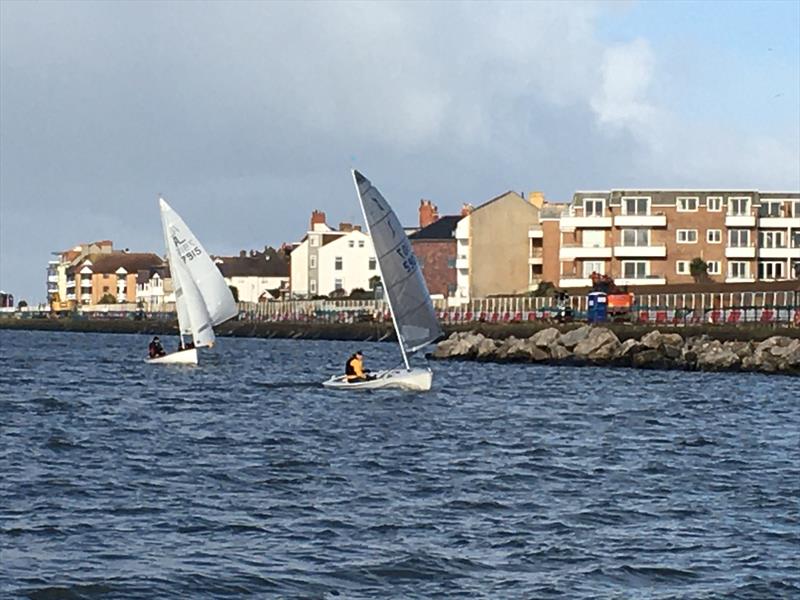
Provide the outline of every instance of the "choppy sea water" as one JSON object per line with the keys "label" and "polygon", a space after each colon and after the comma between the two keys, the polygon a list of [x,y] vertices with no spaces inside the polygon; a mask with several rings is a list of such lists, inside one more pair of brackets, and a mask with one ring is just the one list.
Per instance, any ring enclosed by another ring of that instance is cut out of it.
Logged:
{"label": "choppy sea water", "polygon": [[[214,351],[202,352],[200,367],[153,367],[142,362],[148,336],[0,331],[0,595],[4,598],[660,598],[796,598],[800,596],[800,388],[798,379],[754,374],[714,374],[434,362],[434,390],[424,394],[327,392],[318,383],[340,369],[353,343],[222,338]],[[363,343],[368,367],[394,366],[399,359],[394,344]]]}

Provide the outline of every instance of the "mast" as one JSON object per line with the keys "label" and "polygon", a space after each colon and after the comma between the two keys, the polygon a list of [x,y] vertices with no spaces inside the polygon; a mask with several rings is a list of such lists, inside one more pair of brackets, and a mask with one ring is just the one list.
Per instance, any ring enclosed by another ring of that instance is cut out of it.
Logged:
{"label": "mast", "polygon": [[[383,276],[381,265],[376,252],[376,262],[379,274],[384,287],[384,295],[390,310],[393,325],[406,369],[409,371],[411,370],[408,359],[392,305],[390,296],[386,290],[386,282]],[[351,173],[361,208],[368,235],[372,236],[369,223],[366,213],[361,195],[355,175],[355,169],[351,169]]]}

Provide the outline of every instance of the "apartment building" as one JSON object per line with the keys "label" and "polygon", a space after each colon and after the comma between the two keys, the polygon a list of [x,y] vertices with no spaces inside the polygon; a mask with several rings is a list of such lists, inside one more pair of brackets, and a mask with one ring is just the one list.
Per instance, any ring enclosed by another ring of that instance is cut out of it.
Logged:
{"label": "apartment building", "polygon": [[753,190],[627,190],[576,192],[569,210],[559,220],[559,255],[558,282],[561,287],[585,287],[591,285],[590,277],[593,272],[611,275],[621,285],[639,286],[695,282],[701,275],[692,272],[692,261],[699,258],[707,267],[705,278],[711,281],[733,283],[800,278],[800,192],[761,192]]}
{"label": "apartment building", "polygon": [[52,253],[56,258],[48,262],[47,273],[47,302],[52,302],[57,296],[63,303],[70,294],[75,301],[74,281],[71,290],[67,290],[67,270],[76,265],[80,261],[90,254],[108,254],[114,252],[112,240],[101,240],[77,245],[67,250]]}
{"label": "apartment building", "polygon": [[98,304],[105,296],[110,295],[118,302],[135,303],[137,295],[137,281],[139,272],[163,266],[163,260],[157,254],[147,253],[111,252],[110,253],[90,254],[80,259],[78,263],[66,269],[66,299],[74,301],[79,304]]}
{"label": "apartment building", "polygon": [[292,249],[290,257],[290,285],[291,295],[295,297],[312,297],[318,295],[327,295],[339,290],[349,293],[354,289],[371,289],[370,280],[379,275],[374,249],[370,237],[362,231],[360,226],[342,222],[337,231],[327,226],[325,212],[314,211],[311,218],[310,229],[299,243]]}

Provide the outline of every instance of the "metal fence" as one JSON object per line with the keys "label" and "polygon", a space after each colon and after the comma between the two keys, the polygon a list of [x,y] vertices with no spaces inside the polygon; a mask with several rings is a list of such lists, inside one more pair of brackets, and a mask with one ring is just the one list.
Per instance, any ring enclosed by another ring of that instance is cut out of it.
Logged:
{"label": "metal fence", "polygon": [[[749,292],[654,294],[638,296],[630,310],[616,318],[637,323],[692,324],[710,323],[714,324],[731,323],[800,324],[800,292],[780,291],[776,292]],[[434,301],[434,306],[441,321],[447,323],[489,322],[494,323],[556,320],[564,316],[566,306],[570,309],[573,320],[579,321],[587,319],[587,297],[570,297],[566,304],[560,304],[552,298],[534,297],[513,297],[478,299],[457,307],[448,307],[446,301]],[[328,323],[388,322],[392,319],[385,301],[316,300],[255,303],[240,303],[240,320],[275,322]]]}

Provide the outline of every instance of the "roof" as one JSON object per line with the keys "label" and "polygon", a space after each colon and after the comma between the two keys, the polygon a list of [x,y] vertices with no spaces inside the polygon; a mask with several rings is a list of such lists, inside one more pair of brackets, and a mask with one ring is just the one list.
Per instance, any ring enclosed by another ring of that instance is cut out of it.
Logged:
{"label": "roof", "polygon": [[[164,262],[161,257],[153,253],[140,253],[114,252],[112,253],[101,253],[86,255],[85,260],[91,261],[91,272],[96,273],[110,274],[115,272],[121,268],[125,269],[128,273],[136,273],[141,270],[161,266]],[[79,262],[81,263],[72,268],[79,271],[83,266],[83,261]]]}
{"label": "roof", "polygon": [[434,222],[410,235],[409,238],[411,241],[420,240],[448,240],[455,239],[455,231],[458,223],[463,217],[459,215],[450,215],[441,217]]}
{"label": "roof", "polygon": [[290,269],[288,260],[280,253],[271,249],[265,252],[257,253],[253,256],[217,257],[215,261],[223,276],[228,277],[289,277]]}

